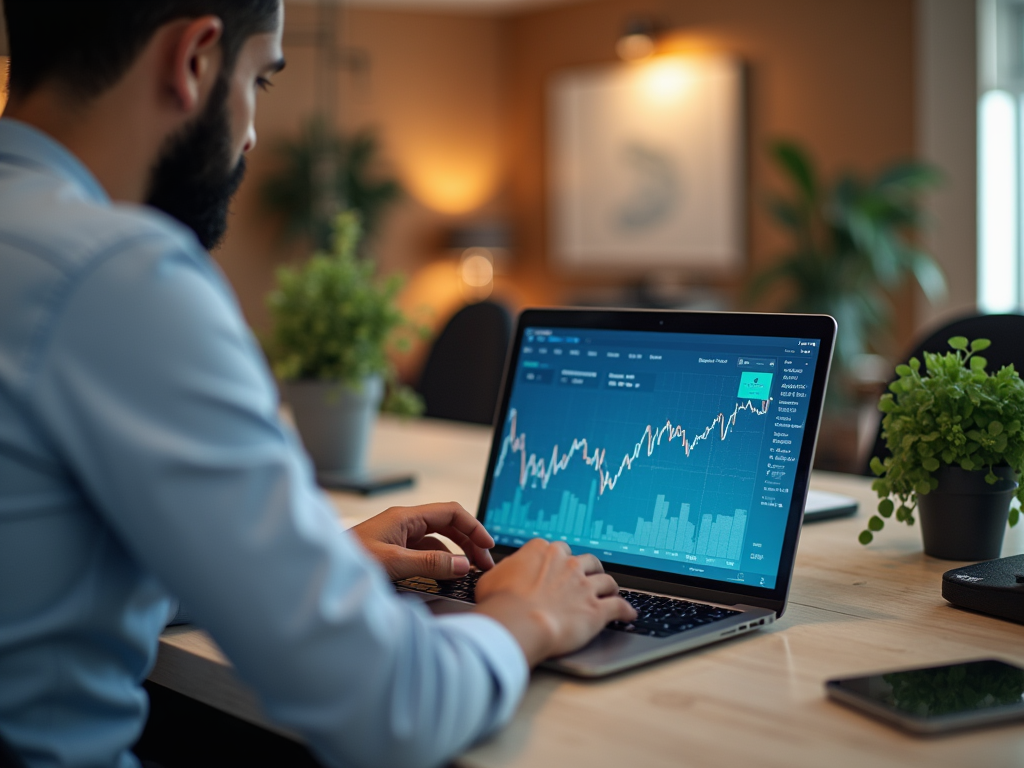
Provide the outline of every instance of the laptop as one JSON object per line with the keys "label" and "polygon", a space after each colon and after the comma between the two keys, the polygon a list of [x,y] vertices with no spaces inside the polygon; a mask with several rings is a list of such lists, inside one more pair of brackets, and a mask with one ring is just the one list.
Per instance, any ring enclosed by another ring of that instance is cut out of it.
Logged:
{"label": "laptop", "polygon": [[[583,677],[598,677],[771,625],[785,610],[835,336],[836,322],[829,316],[613,310],[533,309],[521,313],[508,359],[478,516],[496,541],[495,557],[501,559],[536,537],[567,542],[574,553],[593,553],[616,579],[622,595],[638,609],[637,621],[610,625],[582,650],[546,662],[545,666]],[[397,583],[398,588],[452,601],[472,602],[477,572],[450,583],[415,577]]]}
{"label": "laptop", "polygon": [[802,519],[804,523],[828,520],[856,515],[859,508],[859,502],[854,498],[841,494],[813,489],[809,489]]}

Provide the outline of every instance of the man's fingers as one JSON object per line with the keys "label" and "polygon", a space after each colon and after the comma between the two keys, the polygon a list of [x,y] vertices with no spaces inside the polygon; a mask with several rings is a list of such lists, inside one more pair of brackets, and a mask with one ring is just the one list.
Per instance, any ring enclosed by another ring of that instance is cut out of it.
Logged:
{"label": "man's fingers", "polygon": [[427,536],[412,545],[408,548],[421,551],[432,550],[452,553],[444,542],[432,536]]}
{"label": "man's fingers", "polygon": [[449,552],[442,542],[434,540],[442,549],[400,549],[389,563],[392,578],[399,579],[420,576],[438,579],[452,579],[464,576],[470,571],[470,563],[467,557]]}
{"label": "man's fingers", "polygon": [[619,590],[618,584],[611,575],[601,573],[591,576],[591,582],[596,589],[596,595],[599,597],[607,597],[617,595]]}
{"label": "man's fingers", "polygon": [[450,526],[447,526],[433,532],[448,538],[466,554],[475,565],[483,570],[488,570],[494,566],[494,561],[488,549],[479,546],[467,535]]}
{"label": "man's fingers", "polygon": [[629,622],[637,619],[637,612],[627,601],[619,597],[609,597],[598,601],[603,614],[604,623],[609,623],[615,621]]}
{"label": "man's fingers", "polygon": [[494,546],[494,540],[479,521],[456,502],[445,502],[425,505],[412,508],[428,529],[424,533],[435,532],[442,532],[443,528],[451,528],[465,535],[476,545],[482,548],[488,549]]}
{"label": "man's fingers", "polygon": [[550,546],[557,548],[563,551],[566,555],[571,555],[571,548],[569,544],[564,541],[559,540],[551,542]]}
{"label": "man's fingers", "polygon": [[473,544],[464,547],[464,549],[475,565],[482,570],[486,571],[491,569],[495,566],[495,562],[491,553],[488,549],[481,548]]}
{"label": "man's fingers", "polygon": [[576,556],[579,561],[583,564],[585,574],[589,576],[596,574],[600,574],[604,572],[603,566],[596,556],[588,553]]}

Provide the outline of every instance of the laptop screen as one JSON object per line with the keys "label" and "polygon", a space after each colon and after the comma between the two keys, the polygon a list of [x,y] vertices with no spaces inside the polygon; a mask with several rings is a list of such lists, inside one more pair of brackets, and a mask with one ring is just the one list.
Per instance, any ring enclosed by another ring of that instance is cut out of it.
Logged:
{"label": "laptop screen", "polygon": [[485,524],[499,545],[517,547],[534,537],[567,541],[574,553],[591,552],[602,561],[703,579],[771,589],[776,585],[815,370],[822,356],[820,339],[525,326],[522,331],[500,430],[501,440],[483,507]]}

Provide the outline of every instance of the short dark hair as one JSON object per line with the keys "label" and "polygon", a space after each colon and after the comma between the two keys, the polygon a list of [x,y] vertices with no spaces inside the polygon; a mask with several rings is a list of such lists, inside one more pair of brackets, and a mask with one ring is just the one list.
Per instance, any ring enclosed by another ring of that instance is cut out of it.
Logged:
{"label": "short dark hair", "polygon": [[247,39],[256,34],[272,31],[276,26],[281,0],[3,0],[9,43],[9,93],[16,98],[25,97],[46,81],[56,81],[66,86],[81,99],[88,100],[114,85],[126,72],[160,27],[176,19],[216,15],[223,21],[222,45],[225,72],[233,70],[239,52]]}

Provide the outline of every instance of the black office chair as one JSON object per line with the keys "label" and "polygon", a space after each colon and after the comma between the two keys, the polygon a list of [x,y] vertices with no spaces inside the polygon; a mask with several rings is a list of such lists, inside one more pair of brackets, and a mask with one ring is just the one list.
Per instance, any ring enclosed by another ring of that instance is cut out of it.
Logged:
{"label": "black office chair", "polygon": [[420,380],[419,391],[424,398],[427,416],[480,424],[491,424],[497,404],[505,360],[512,331],[512,322],[509,311],[494,302],[480,302],[463,308],[452,318],[434,343]]}
{"label": "black office chair", "polygon": [[[943,353],[950,350],[948,340],[955,336],[964,336],[971,340],[987,337],[993,345],[982,353],[988,362],[987,370],[991,372],[999,370],[1003,366],[1011,364],[1024,375],[1024,314],[992,314],[966,316],[948,323],[932,333],[919,344],[903,360],[917,357],[923,363],[923,352]],[[875,477],[870,468],[870,458],[877,456],[882,459],[890,455],[881,434],[881,414],[879,414],[879,424],[873,449],[867,457],[862,472],[866,476]]]}

